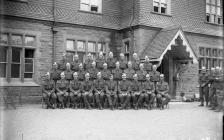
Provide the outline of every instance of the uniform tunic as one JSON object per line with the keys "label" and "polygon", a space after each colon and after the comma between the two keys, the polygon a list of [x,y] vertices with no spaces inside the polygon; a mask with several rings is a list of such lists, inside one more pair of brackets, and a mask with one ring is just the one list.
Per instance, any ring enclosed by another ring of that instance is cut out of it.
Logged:
{"label": "uniform tunic", "polygon": [[85,80],[83,83],[83,88],[84,92],[92,92],[93,88],[93,84],[92,81],[88,80],[89,81]]}
{"label": "uniform tunic", "polygon": [[145,81],[146,75],[147,74],[146,71],[142,70],[138,70],[140,71],[137,71],[138,79],[138,81],[142,81],[141,82]]}
{"label": "uniform tunic", "polygon": [[131,68],[127,68],[129,69],[124,70],[124,72],[126,75],[126,79],[129,80],[133,80],[133,76],[135,73],[135,71]]}
{"label": "uniform tunic", "polygon": [[75,60],[71,62],[71,68],[74,72],[78,72],[79,70],[79,65],[82,63],[78,60]]}
{"label": "uniform tunic", "polygon": [[142,91],[145,93],[150,92],[154,92],[155,88],[154,85],[155,84],[150,81],[146,80],[142,85]]}
{"label": "uniform tunic", "polygon": [[102,70],[103,68],[103,64],[106,62],[104,58],[98,58],[96,61],[96,65],[97,69]]}
{"label": "uniform tunic", "polygon": [[82,89],[82,83],[80,81],[76,80],[73,80],[70,82],[70,86],[71,90],[70,91],[74,90],[76,92],[80,92]]}
{"label": "uniform tunic", "polygon": [[115,94],[117,90],[117,85],[116,81],[112,81],[110,80],[106,82],[106,92],[108,93]]}
{"label": "uniform tunic", "polygon": [[127,62],[125,60],[121,60],[119,61],[120,67],[120,68],[123,72],[127,67]]}
{"label": "uniform tunic", "polygon": [[139,66],[140,62],[139,60],[133,60],[132,62],[132,66],[135,71],[138,71],[139,70]]}
{"label": "uniform tunic", "polygon": [[118,85],[118,89],[119,93],[122,92],[128,92],[130,87],[130,83],[126,80],[123,80],[119,82]]}
{"label": "uniform tunic", "polygon": [[68,62],[69,61],[65,58],[64,57],[61,61],[60,59],[59,65],[59,69],[60,71],[64,71],[66,69],[66,65]]}
{"label": "uniform tunic", "polygon": [[51,79],[55,80],[59,80],[60,78],[60,71],[56,69],[52,68],[50,72],[50,75]]}
{"label": "uniform tunic", "polygon": [[168,83],[166,82],[158,82],[157,85],[157,91],[161,94],[163,94],[168,93],[169,87]]}
{"label": "uniform tunic", "polygon": [[92,64],[93,60],[87,59],[84,64],[84,68],[87,72],[87,70],[92,68]]}
{"label": "uniform tunic", "polygon": [[152,63],[149,62],[145,62],[144,65],[144,69],[148,74],[151,70],[152,72]]}
{"label": "uniform tunic", "polygon": [[73,71],[71,70],[66,70],[64,71],[65,77],[65,79],[68,80],[72,80],[73,78]]}
{"label": "uniform tunic", "polygon": [[50,92],[51,93],[53,93],[55,90],[55,85],[53,80],[45,80],[43,84],[43,92],[47,94]]}
{"label": "uniform tunic", "polygon": [[152,71],[151,73],[150,71],[150,80],[153,82],[159,82],[160,78],[160,72],[156,71]]}
{"label": "uniform tunic", "polygon": [[101,71],[102,77],[104,80],[109,80],[109,78],[111,74],[110,70],[106,69],[104,69]]}
{"label": "uniform tunic", "polygon": [[102,78],[100,79],[95,80],[93,86],[94,84],[94,90],[97,92],[103,91],[105,88],[105,82]]}
{"label": "uniform tunic", "polygon": [[109,70],[111,70],[115,69],[116,66],[115,65],[116,62],[114,58],[108,58],[106,62],[107,62],[107,66]]}
{"label": "uniform tunic", "polygon": [[141,89],[141,83],[139,81],[135,80],[131,82],[130,91],[133,92],[139,92]]}
{"label": "uniform tunic", "polygon": [[122,70],[120,69],[115,69],[111,72],[113,73],[114,80],[121,80],[122,78]]}
{"label": "uniform tunic", "polygon": [[92,81],[97,79],[97,73],[99,72],[98,69],[94,68],[89,69],[87,70],[90,75],[90,80]]}
{"label": "uniform tunic", "polygon": [[82,69],[78,71],[78,80],[83,81],[85,80],[85,76],[86,72]]}
{"label": "uniform tunic", "polygon": [[57,89],[61,91],[67,91],[69,86],[69,82],[67,80],[63,79],[62,79],[58,81],[57,82]]}

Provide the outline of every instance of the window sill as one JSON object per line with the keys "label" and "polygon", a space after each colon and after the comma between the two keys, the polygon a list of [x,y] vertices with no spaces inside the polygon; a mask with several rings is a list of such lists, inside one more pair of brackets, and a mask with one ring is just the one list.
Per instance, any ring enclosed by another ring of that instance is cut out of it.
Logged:
{"label": "window sill", "polygon": [[218,26],[223,26],[223,24],[212,23],[210,22],[205,21],[206,25],[207,24]]}
{"label": "window sill", "polygon": [[80,12],[92,14],[99,15],[104,15],[102,13],[92,12],[90,11],[78,10]]}
{"label": "window sill", "polygon": [[24,3],[28,3],[28,0],[6,0],[8,1],[17,2]]}
{"label": "window sill", "polygon": [[152,14],[155,14],[165,16],[172,17],[172,15],[168,14],[159,13],[157,12],[151,11]]}
{"label": "window sill", "polygon": [[41,86],[33,81],[18,82],[17,81],[9,82],[3,81],[3,82],[0,86],[0,87],[15,86],[24,86],[28,87],[26,86],[31,87],[37,87]]}

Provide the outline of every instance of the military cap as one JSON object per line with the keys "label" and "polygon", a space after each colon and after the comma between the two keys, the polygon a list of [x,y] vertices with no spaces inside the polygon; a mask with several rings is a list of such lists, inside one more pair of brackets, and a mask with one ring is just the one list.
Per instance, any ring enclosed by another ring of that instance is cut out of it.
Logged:
{"label": "military cap", "polygon": [[88,72],[87,74],[86,72],[85,77],[90,76]]}
{"label": "military cap", "polygon": [[115,65],[120,64],[118,60],[116,63],[117,64]]}
{"label": "military cap", "polygon": [[44,75],[49,76],[50,74],[50,72],[48,72]]}
{"label": "military cap", "polygon": [[146,78],[149,77],[151,76],[148,74],[146,74]]}
{"label": "military cap", "polygon": [[160,77],[163,78],[164,78],[164,74],[160,74]]}
{"label": "military cap", "polygon": [[107,66],[107,63],[104,63],[103,66]]}
{"label": "military cap", "polygon": [[93,60],[92,64],[96,64],[95,60],[94,62]]}
{"label": "military cap", "polygon": [[74,71],[73,76],[77,75],[76,76],[79,74],[76,72],[75,73]]}
{"label": "military cap", "polygon": [[64,71],[63,73],[62,71],[60,75],[65,75]]}

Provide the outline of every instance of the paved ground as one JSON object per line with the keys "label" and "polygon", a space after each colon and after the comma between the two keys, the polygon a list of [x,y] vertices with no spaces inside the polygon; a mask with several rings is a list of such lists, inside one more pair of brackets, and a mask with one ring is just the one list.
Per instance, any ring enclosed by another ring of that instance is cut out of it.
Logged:
{"label": "paved ground", "polygon": [[40,105],[26,105],[15,110],[7,110],[2,112],[1,116],[4,121],[4,127],[1,132],[5,135],[0,139],[5,140],[80,140],[153,140],[222,140],[222,113],[216,113],[205,108],[201,108],[197,107],[198,103],[171,103],[170,109],[161,111],[161,110],[117,110],[114,111],[106,110],[101,111],[97,110],[74,110],[70,109],[58,110],[50,110],[42,109]]}

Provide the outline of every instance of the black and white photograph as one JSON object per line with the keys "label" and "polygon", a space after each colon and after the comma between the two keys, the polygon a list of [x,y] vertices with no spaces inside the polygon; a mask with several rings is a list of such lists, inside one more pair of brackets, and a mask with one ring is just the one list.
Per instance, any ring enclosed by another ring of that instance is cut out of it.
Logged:
{"label": "black and white photograph", "polygon": [[224,118],[224,65],[223,0],[0,0],[0,140],[223,140]]}

